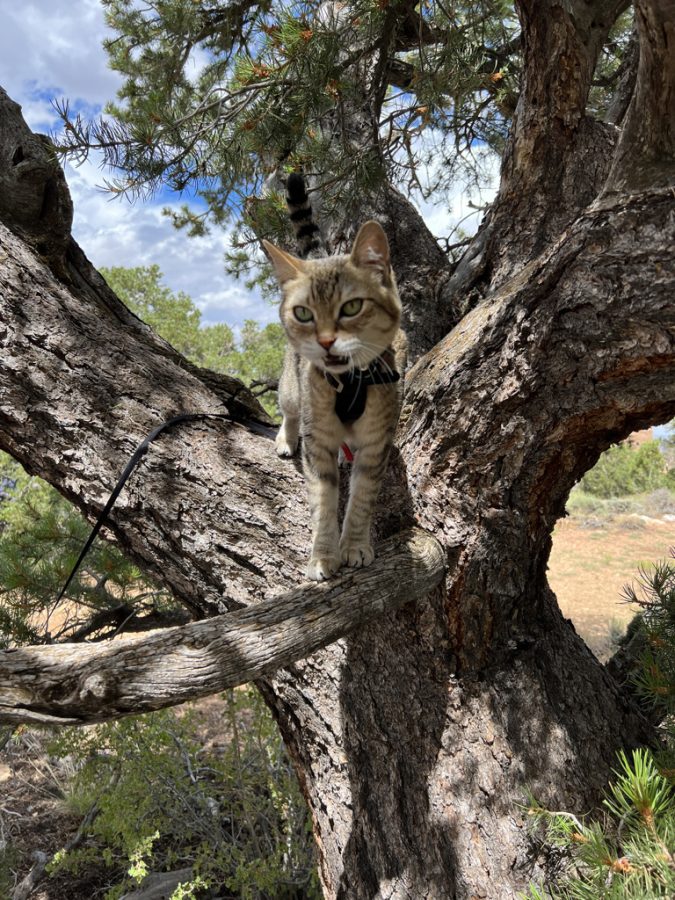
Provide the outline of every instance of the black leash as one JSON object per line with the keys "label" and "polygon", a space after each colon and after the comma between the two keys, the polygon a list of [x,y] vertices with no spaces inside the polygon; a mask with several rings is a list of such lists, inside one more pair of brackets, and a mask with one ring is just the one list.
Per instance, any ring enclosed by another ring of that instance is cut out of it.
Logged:
{"label": "black leash", "polygon": [[166,430],[180,423],[209,418],[217,418],[243,425],[256,433],[268,434],[264,425],[257,426],[252,422],[243,422],[231,415],[224,413],[183,413],[164,421],[159,425],[138,445],[119,478],[109,498],[99,516],[81,552],[57,599],[57,604],[61,601],[105,521],[124,486],[138,464],[148,450],[150,444],[160,436]]}
{"label": "black leash", "polygon": [[[168,429],[180,423],[210,418],[220,419],[242,425],[252,431],[269,437],[269,431],[266,426],[250,421],[242,421],[227,413],[183,413],[166,420],[156,427],[138,446],[126,465],[96,522],[83,548],[57,599],[57,604],[62,600],[71,583],[127,481],[140,461],[147,452],[149,445]],[[366,369],[349,372],[334,376],[329,373],[323,373],[326,379],[336,391],[336,412],[342,422],[352,422],[359,418],[365,410],[368,386],[392,383],[400,380],[400,374],[396,370],[382,368],[379,358]]]}

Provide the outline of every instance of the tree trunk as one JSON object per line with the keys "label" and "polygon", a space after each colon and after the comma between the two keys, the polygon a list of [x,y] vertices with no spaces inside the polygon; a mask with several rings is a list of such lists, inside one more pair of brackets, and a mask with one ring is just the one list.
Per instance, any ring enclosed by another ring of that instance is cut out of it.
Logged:
{"label": "tree trunk", "polygon": [[[583,191],[555,225],[556,205],[546,204],[534,122],[524,100],[514,140],[532,144],[531,162],[509,160],[499,202],[504,203],[518,164],[524,191],[531,171],[537,221],[551,227],[542,253],[531,228],[517,251],[517,228],[506,225],[484,298],[409,371],[399,433],[376,528],[382,539],[415,523],[435,536],[444,550],[446,577],[437,589],[259,682],[295,762],[313,819],[326,898],[509,898],[545,871],[534,850],[522,806],[529,790],[544,804],[587,812],[606,781],[617,748],[650,740],[649,726],[561,615],[545,578],[552,530],[572,485],[610,443],[645,425],[666,421],[675,414],[674,208],[671,104],[632,104],[613,165],[613,178],[600,202],[577,214],[592,197]],[[264,423],[264,415],[234,383],[191,367],[122,307],[74,244],[68,241],[63,270],[45,267],[22,238],[0,226],[0,427],[0,443],[31,470],[45,477],[91,517],[100,509],[132,449],[157,422],[181,410],[229,411],[241,421]],[[300,582],[310,538],[299,465],[277,459],[263,430],[207,422],[157,442],[111,515],[111,532],[130,556],[168,587],[199,617],[274,597]],[[636,90],[672,99],[673,71],[665,55],[675,26],[672,3],[639,3],[641,54]],[[647,116],[649,136],[636,159],[650,159],[651,182],[629,180],[630,140],[640,115]],[[419,292],[419,271],[432,264],[439,283],[449,284],[449,268],[431,257],[409,266],[401,255],[402,294]],[[554,170],[559,184],[569,170],[578,137],[571,137]],[[569,37],[562,3],[539,11]],[[539,34],[533,21],[536,4],[522,3],[524,25]],[[400,204],[398,234],[416,223]],[[448,292],[435,307],[451,318],[454,300]],[[522,232],[525,198],[515,198],[515,221]],[[59,715],[58,703],[46,698],[43,712]],[[31,679],[48,678],[35,657]],[[366,572],[353,576],[354,589],[365,586]],[[611,3],[581,4],[606,13]],[[482,255],[488,246],[483,232],[476,241]],[[588,32],[585,47],[597,48],[598,39]],[[7,225],[30,232],[2,213]],[[418,340],[424,346],[438,322]]]}

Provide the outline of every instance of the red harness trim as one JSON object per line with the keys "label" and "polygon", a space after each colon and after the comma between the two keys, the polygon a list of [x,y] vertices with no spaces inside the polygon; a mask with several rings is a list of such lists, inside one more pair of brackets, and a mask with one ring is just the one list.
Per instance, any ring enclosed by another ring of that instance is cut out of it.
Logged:
{"label": "red harness trim", "polygon": [[354,459],[354,456],[348,445],[346,443],[342,443],[341,448],[347,462],[352,463]]}

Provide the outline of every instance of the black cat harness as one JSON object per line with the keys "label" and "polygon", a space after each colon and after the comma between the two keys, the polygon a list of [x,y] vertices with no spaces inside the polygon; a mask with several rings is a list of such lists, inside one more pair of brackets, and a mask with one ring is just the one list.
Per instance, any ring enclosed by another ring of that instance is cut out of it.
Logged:
{"label": "black cat harness", "polygon": [[[380,356],[365,369],[352,370],[336,375],[324,371],[324,378],[336,392],[335,405],[335,413],[344,424],[351,424],[362,416],[365,410],[369,385],[380,385],[394,383],[400,380],[400,373],[388,366]],[[343,453],[349,462],[353,462],[353,454],[347,444],[342,444]]]}

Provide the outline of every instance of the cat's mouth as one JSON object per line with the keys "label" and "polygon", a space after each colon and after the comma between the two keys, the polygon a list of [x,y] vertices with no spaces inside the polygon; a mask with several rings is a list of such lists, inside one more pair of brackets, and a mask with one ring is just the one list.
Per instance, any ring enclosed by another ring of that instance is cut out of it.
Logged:
{"label": "cat's mouth", "polygon": [[324,365],[328,367],[343,366],[349,364],[349,360],[347,357],[335,355],[329,353],[324,356],[322,361]]}

